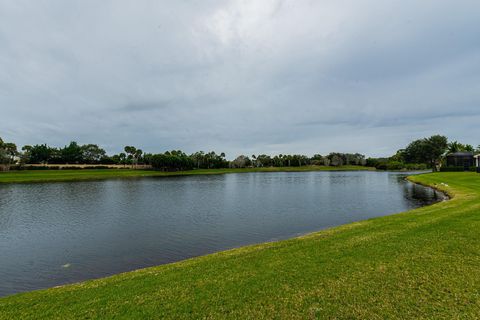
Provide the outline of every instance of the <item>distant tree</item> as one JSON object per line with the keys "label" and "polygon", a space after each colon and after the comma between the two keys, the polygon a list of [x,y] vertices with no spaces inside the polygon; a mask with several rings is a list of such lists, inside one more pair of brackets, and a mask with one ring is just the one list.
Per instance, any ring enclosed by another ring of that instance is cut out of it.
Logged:
{"label": "distant tree", "polygon": [[475,148],[471,145],[470,144],[466,144],[465,146],[464,144],[464,151],[466,152],[470,152],[474,153],[475,152]]}
{"label": "distant tree", "polygon": [[252,164],[254,167],[258,167],[257,162],[257,158],[255,154],[252,154]]}
{"label": "distant tree", "polygon": [[137,166],[140,158],[141,158],[141,157],[143,153],[144,152],[140,149],[136,149],[133,155],[134,161],[134,165]]}
{"label": "distant tree", "polygon": [[448,146],[448,141],[446,136],[435,135],[428,138],[421,139],[414,141],[407,146],[404,153],[405,157],[405,161],[408,163],[424,163],[429,165],[432,169],[437,170],[438,165],[439,165],[443,155],[447,152]]}
{"label": "distant tree", "polygon": [[127,160],[128,158],[129,162],[135,166],[137,166],[136,165],[138,161],[138,157],[141,156],[142,152],[141,150],[137,149],[133,146],[125,146],[124,150],[127,155]]}
{"label": "distant tree", "polygon": [[289,155],[288,157],[290,166],[298,167],[302,166],[307,165],[310,163],[310,159],[306,156],[305,155],[301,155],[295,154],[297,155]]}
{"label": "distant tree", "polygon": [[82,157],[85,163],[93,164],[95,163],[99,163],[102,158],[106,157],[106,153],[104,149],[100,148],[98,145],[94,144],[89,144],[81,146],[81,149]]}
{"label": "distant tree", "polygon": [[150,162],[152,156],[154,155],[149,153],[144,153],[142,158],[142,162],[145,164],[151,164],[151,160]]}
{"label": "distant tree", "polygon": [[17,146],[13,143],[3,143],[3,148],[5,151],[9,160],[9,164],[13,163],[15,158],[15,157],[19,155],[17,148]]}
{"label": "distant tree", "polygon": [[273,161],[271,157],[270,156],[265,154],[262,154],[257,156],[255,161],[259,167],[269,167],[273,165]]}
{"label": "distant tree", "polygon": [[247,167],[251,165],[251,161],[247,156],[241,155],[231,162],[231,167],[236,168],[243,168]]}
{"label": "distant tree", "polygon": [[319,154],[315,154],[314,156],[310,158],[310,163],[314,165],[323,165],[325,164],[323,156]]}
{"label": "distant tree", "polygon": [[403,149],[401,149],[397,151],[395,155],[394,155],[388,159],[390,161],[403,162],[401,163],[405,162],[405,150]]}
{"label": "distant tree", "polygon": [[203,151],[198,151],[190,156],[190,157],[194,162],[196,168],[198,169],[202,167],[203,167],[203,165],[205,154]]}
{"label": "distant tree", "polygon": [[454,141],[449,143],[448,142],[447,153],[466,152],[475,152],[475,148],[472,145],[459,143],[458,141]]}
{"label": "distant tree", "polygon": [[49,147],[45,144],[41,144],[43,145],[35,145],[29,148],[30,157],[27,163],[38,164],[48,164],[53,157],[55,149]]}
{"label": "distant tree", "polygon": [[[377,167],[380,163],[382,159],[378,158],[367,158],[366,161],[366,166],[371,167]],[[386,159],[384,159],[385,161],[383,162],[386,162]]]}
{"label": "distant tree", "polygon": [[13,143],[4,142],[0,137],[0,169],[5,170],[9,170],[11,165],[15,162],[15,156],[16,158],[19,154],[17,150],[17,146]]}
{"label": "distant tree", "polygon": [[125,151],[126,155],[132,155],[136,150],[136,148],[132,146],[125,146],[124,149],[124,153]]}
{"label": "distant tree", "polygon": [[342,159],[345,165],[352,165],[363,166],[366,164],[366,160],[364,155],[357,153],[353,154],[347,153],[345,154],[340,154],[340,157],[342,157]]}
{"label": "distant tree", "polygon": [[166,152],[163,154],[159,154],[149,155],[149,162],[152,166],[154,168],[158,170],[169,171],[185,170],[189,170],[194,168],[195,164],[191,156],[188,156],[183,152],[179,150],[172,151]]}
{"label": "distant tree", "polygon": [[193,162],[196,168],[210,169],[215,168],[228,168],[230,163],[225,159],[225,153],[222,152],[218,155],[213,151],[207,153],[200,151],[193,154],[189,157]]}
{"label": "distant tree", "polygon": [[119,163],[124,165],[124,166],[126,165],[126,161],[127,157],[125,153],[124,154],[123,152],[119,154],[118,157],[120,162]]}
{"label": "distant tree", "polygon": [[129,155],[132,159],[135,152],[136,152],[136,148],[133,146],[125,146],[124,149],[125,152],[128,158]]}
{"label": "distant tree", "polygon": [[28,145],[26,145],[22,147],[22,151],[20,155],[20,163],[23,164],[29,163],[31,155],[32,146]]}
{"label": "distant tree", "polygon": [[[3,165],[7,165],[8,163],[8,156],[7,152],[5,148],[5,144],[1,137],[0,139],[0,164]],[[2,167],[3,169],[3,166]]]}
{"label": "distant tree", "polygon": [[346,161],[345,160],[343,155],[339,153],[330,153],[327,157],[329,160],[329,164],[332,166],[340,166],[344,165]]}
{"label": "distant tree", "polygon": [[464,147],[462,144],[457,141],[453,141],[449,143],[448,142],[447,152],[450,153],[454,153],[462,151]]}
{"label": "distant tree", "polygon": [[60,161],[61,163],[65,163],[76,164],[84,162],[83,155],[83,149],[77,142],[73,141],[70,144],[61,149],[60,150]]}
{"label": "distant tree", "polygon": [[442,157],[445,153],[448,145],[448,139],[444,136],[438,135],[434,135],[427,139],[426,140],[426,159],[433,169],[436,170],[438,165],[439,165]]}

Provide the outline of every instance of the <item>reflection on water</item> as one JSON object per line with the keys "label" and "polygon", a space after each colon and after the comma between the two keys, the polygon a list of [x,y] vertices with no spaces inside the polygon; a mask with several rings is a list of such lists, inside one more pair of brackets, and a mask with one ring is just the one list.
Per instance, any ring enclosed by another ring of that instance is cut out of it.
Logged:
{"label": "reflection on water", "polygon": [[299,173],[255,173],[206,176],[178,177],[67,183],[0,185],[0,295],[54,286],[169,262],[248,244],[287,238],[337,225],[407,210],[441,200],[443,196],[436,191],[404,181],[406,174],[378,172],[303,172]]}

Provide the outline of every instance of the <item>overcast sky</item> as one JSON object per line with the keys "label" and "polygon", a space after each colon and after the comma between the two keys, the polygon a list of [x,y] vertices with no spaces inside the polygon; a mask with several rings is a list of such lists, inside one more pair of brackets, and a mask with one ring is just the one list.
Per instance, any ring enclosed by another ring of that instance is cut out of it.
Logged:
{"label": "overcast sky", "polygon": [[61,147],[72,140],[82,143],[98,143],[110,152],[118,152],[126,145],[134,145],[148,152],[162,152],[168,149],[225,151],[229,159],[239,154],[266,153],[298,153],[359,152],[372,156],[390,155],[413,139],[439,133],[472,145],[480,145],[480,2],[476,0],[252,0],[237,1],[217,0],[188,1],[132,0],[128,1],[0,0],[0,136],[19,145],[43,143]]}

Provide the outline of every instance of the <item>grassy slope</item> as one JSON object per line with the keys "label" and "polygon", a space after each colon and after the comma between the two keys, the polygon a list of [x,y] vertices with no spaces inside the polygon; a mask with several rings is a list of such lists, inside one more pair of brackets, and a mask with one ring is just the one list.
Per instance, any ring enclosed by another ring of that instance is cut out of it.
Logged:
{"label": "grassy slope", "polygon": [[375,170],[372,168],[357,166],[344,166],[340,167],[318,166],[305,166],[303,167],[282,167],[260,168],[234,169],[204,169],[187,171],[169,172],[146,170],[116,169],[102,169],[70,170],[32,170],[4,172],[0,172],[0,183],[14,183],[37,182],[71,181],[84,180],[94,180],[118,178],[133,178],[155,176],[196,175],[213,174],[238,173],[245,172],[267,172],[290,171],[331,171],[336,170],[340,171],[353,170]]}
{"label": "grassy slope", "polygon": [[23,318],[178,318],[248,318],[252,319],[275,318],[295,319],[316,318],[355,318],[374,319],[397,318],[480,318],[480,175],[472,173],[440,173],[412,177],[417,181],[445,189],[454,196],[452,200],[406,213],[349,224],[295,239],[246,247],[188,260],[63,287],[17,295],[0,299],[0,319]]}

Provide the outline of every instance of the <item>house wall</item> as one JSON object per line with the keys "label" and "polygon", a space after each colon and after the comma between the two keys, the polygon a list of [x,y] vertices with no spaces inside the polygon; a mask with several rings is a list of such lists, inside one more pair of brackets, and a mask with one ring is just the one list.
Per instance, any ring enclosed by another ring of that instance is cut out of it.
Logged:
{"label": "house wall", "polygon": [[447,156],[447,166],[464,167],[471,167],[476,165],[475,160],[473,156]]}

